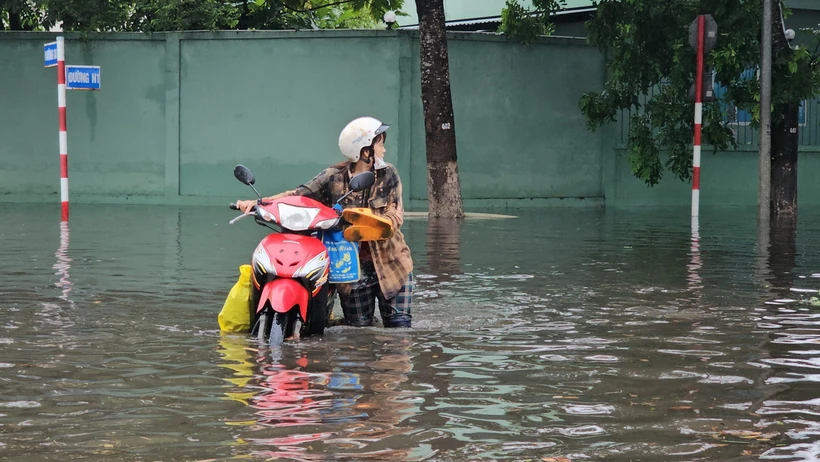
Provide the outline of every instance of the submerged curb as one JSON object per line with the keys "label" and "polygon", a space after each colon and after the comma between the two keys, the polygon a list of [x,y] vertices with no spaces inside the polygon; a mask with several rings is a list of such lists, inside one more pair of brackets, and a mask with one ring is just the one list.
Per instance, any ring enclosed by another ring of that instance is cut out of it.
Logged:
{"label": "submerged curb", "polygon": [[[465,212],[465,219],[491,220],[506,219],[513,219],[519,217],[512,215],[508,215],[488,213],[472,212]],[[406,219],[428,219],[428,212],[405,212],[404,215]]]}

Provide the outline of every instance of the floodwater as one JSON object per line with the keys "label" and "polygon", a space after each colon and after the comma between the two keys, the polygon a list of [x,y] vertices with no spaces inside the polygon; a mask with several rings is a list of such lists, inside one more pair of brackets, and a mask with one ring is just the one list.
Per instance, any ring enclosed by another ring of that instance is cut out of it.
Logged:
{"label": "floodwater", "polygon": [[417,282],[413,329],[332,327],[323,337],[302,339],[273,350],[241,335],[221,335],[216,317],[242,265],[265,230],[249,220],[227,225],[236,213],[221,207],[73,206],[70,227],[61,229],[57,205],[0,205],[0,459],[17,460],[375,460],[687,460],[818,460],[820,456],[820,310],[820,213],[802,209],[795,241],[779,236],[758,238],[755,209],[703,210],[694,243],[688,209],[508,211],[518,218],[429,224],[426,219],[408,219],[403,228],[415,257]]}

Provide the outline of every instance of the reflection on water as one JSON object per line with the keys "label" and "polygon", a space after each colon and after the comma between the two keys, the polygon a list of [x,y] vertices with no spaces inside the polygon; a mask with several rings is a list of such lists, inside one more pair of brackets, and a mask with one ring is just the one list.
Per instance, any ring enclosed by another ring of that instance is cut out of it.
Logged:
{"label": "reflection on water", "polygon": [[60,277],[59,281],[55,285],[62,289],[61,299],[73,304],[73,301],[68,298],[71,291],[71,284],[69,275],[71,264],[71,258],[68,253],[69,243],[69,224],[66,220],[60,223],[60,246],[55,254],[56,260],[53,268]]}
{"label": "reflection on water", "polygon": [[403,421],[416,414],[413,394],[400,388],[413,366],[409,355],[410,341],[406,334],[383,334],[369,332],[359,338],[360,344],[336,350],[331,346],[314,345],[324,351],[317,357],[326,359],[312,359],[306,349],[270,348],[238,335],[221,335],[219,341],[219,350],[224,359],[220,365],[235,372],[225,380],[234,385],[225,394],[228,398],[242,403],[248,407],[246,411],[226,421],[226,426],[245,427],[246,432],[234,453],[294,460],[319,460],[325,458],[315,454],[306,454],[305,445],[309,444],[318,454],[329,453],[334,460],[343,455],[355,460],[400,457],[403,461],[409,454],[408,449],[390,449],[403,445],[390,443],[413,430],[412,425],[402,425]]}
{"label": "reflection on water", "polygon": [[241,266],[265,231],[252,223],[226,225],[234,214],[225,208],[75,205],[70,227],[59,226],[50,207],[0,205],[0,250],[0,458],[15,460],[221,460],[233,458],[300,460],[538,460],[563,457],[572,460],[815,460],[820,457],[820,280],[820,219],[805,209],[796,225],[759,233],[755,210],[704,210],[694,223],[686,209],[657,211],[548,210],[520,212],[514,220],[406,221],[404,231],[413,252],[418,280],[413,330],[331,327],[325,335],[272,349],[240,335],[219,334],[215,318]]}
{"label": "reflection on water", "polygon": [[461,272],[460,243],[463,220],[434,218],[429,220],[427,227],[426,239],[427,245],[426,253],[427,271],[440,277],[447,278]]}
{"label": "reflection on water", "polygon": [[701,290],[703,289],[702,280],[699,274],[702,264],[700,248],[700,241],[699,218],[700,217],[694,216],[691,219],[691,236],[690,259],[690,264],[688,265],[689,273],[689,289],[694,293],[699,295]]}

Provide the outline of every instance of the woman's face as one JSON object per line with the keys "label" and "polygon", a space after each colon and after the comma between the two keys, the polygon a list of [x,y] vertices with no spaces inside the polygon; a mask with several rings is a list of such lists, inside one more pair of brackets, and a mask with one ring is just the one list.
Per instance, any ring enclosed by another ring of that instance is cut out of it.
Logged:
{"label": "woman's face", "polygon": [[379,136],[377,141],[373,144],[374,158],[384,158],[385,153],[386,149],[384,145],[384,136]]}

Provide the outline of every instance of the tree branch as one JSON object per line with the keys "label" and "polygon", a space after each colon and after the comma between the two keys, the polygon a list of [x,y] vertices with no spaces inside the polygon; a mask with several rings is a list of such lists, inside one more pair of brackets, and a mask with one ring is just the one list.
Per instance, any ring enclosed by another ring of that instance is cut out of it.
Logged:
{"label": "tree branch", "polygon": [[9,29],[12,31],[20,31],[24,30],[22,23],[21,15],[16,11],[14,11],[11,6],[7,11],[8,13]]}
{"label": "tree branch", "polygon": [[773,33],[773,55],[781,54],[782,53],[789,54],[794,53],[783,32],[785,28],[784,23],[782,5],[782,0],[777,0],[773,2],[772,7],[774,10],[772,15],[773,19],[772,29]]}
{"label": "tree branch", "polygon": [[818,51],[820,51],[820,37],[817,37],[818,41],[814,51],[811,56],[810,64],[812,65],[816,63],[818,57],[820,57],[820,54],[818,54]]}
{"label": "tree branch", "polygon": [[294,12],[303,13],[307,13],[324,8],[335,6],[352,2],[354,0],[343,0],[336,2],[314,7],[302,10],[290,7],[286,4],[283,4],[284,8],[285,8]]}

